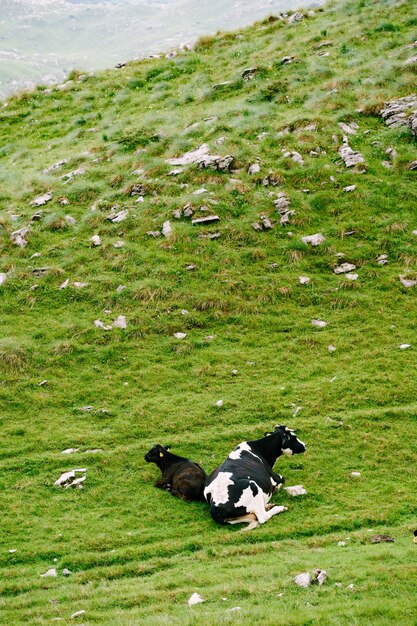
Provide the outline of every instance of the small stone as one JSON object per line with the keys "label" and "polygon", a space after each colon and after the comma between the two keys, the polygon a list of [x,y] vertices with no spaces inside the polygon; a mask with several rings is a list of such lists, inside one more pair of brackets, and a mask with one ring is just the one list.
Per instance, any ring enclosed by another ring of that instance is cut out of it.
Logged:
{"label": "small stone", "polygon": [[43,195],[36,198],[30,202],[30,206],[35,206],[35,207],[44,205],[52,199],[52,192],[48,192]]}
{"label": "small stone", "polygon": [[37,384],[39,385],[37,386],[44,386],[46,385],[48,381],[45,379],[43,380]]}
{"label": "small stone", "polygon": [[331,352],[332,352],[336,351],[336,347],[333,345],[329,345],[328,347],[328,351]]}
{"label": "small stone", "polygon": [[79,411],[80,410],[84,412],[90,412],[94,410],[94,407],[90,405],[88,405],[86,406],[80,407]]}
{"label": "small stone", "polygon": [[57,570],[54,568],[49,568],[45,573],[40,576],[42,577],[57,577]]}
{"label": "small stone", "polygon": [[69,159],[64,159],[60,160],[55,163],[47,168],[43,170],[43,173],[48,174],[55,170],[60,168],[67,163],[68,163]]}
{"label": "small stone", "polygon": [[76,225],[76,220],[71,216],[70,215],[66,215],[64,218],[64,219],[67,224],[67,225],[72,226]]}
{"label": "small stone", "polygon": [[352,471],[351,474],[352,477],[357,478],[361,477],[361,473],[357,471]]}
{"label": "small stone", "polygon": [[63,576],[70,576],[73,572],[66,568],[64,568],[62,572]]}
{"label": "small stone", "polygon": [[382,254],[378,256],[376,260],[377,264],[382,266],[388,263],[388,255],[386,254]]}
{"label": "small stone", "polygon": [[215,232],[213,233],[199,233],[198,237],[202,239],[207,239],[214,240],[220,238],[221,234],[220,232]]}
{"label": "small stone", "polygon": [[217,402],[215,403],[218,408],[219,406],[219,408],[223,406],[223,400],[217,400],[219,401],[215,401]]}
{"label": "small stone", "polygon": [[344,263],[340,265],[335,267],[334,268],[333,270],[335,274],[339,274],[351,272],[352,270],[356,269],[356,265],[349,263]]}
{"label": "small stone", "polygon": [[233,369],[231,372],[232,377],[233,376],[237,376],[238,375],[238,371],[237,369]]}
{"label": "small stone", "polygon": [[412,279],[408,279],[404,276],[403,275],[399,275],[399,277],[400,281],[405,288],[411,288],[416,286],[417,284],[417,280]]}
{"label": "small stone", "polygon": [[294,485],[296,486],[292,486],[286,487],[284,488],[286,492],[290,495],[294,497],[307,494],[307,492],[305,488],[301,485]]}
{"label": "small stone", "polygon": [[411,162],[408,167],[408,170],[412,171],[417,170],[417,160],[416,160],[412,162]]}
{"label": "small stone", "polygon": [[358,279],[359,275],[355,273],[347,273],[346,275],[345,273],[345,278],[351,281],[354,281]]}
{"label": "small stone", "polygon": [[239,606],[235,606],[237,607],[233,607],[226,610],[226,612],[233,612],[241,610],[241,607]]}
{"label": "small stone", "polygon": [[127,327],[126,317],[123,315],[119,315],[115,320],[113,324],[114,327],[122,329],[126,329]]}
{"label": "small stone", "polygon": [[163,224],[162,233],[164,237],[168,239],[172,237],[173,233],[173,230],[171,226],[170,221],[165,221]]}
{"label": "small stone", "polygon": [[309,277],[305,276],[300,276],[298,280],[301,285],[305,285],[309,284],[311,279]]}
{"label": "small stone", "polygon": [[327,572],[324,570],[318,569],[314,571],[314,572],[315,579],[312,581],[320,586],[322,586],[327,578]]}
{"label": "small stone", "polygon": [[26,239],[25,238],[28,232],[29,232],[29,228],[25,227],[23,227],[13,232],[12,231],[10,238],[13,244],[18,246],[19,247],[24,248],[27,244],[28,243]]}
{"label": "small stone", "polygon": [[154,237],[154,238],[162,236],[160,231],[149,231],[145,234],[149,237]]}
{"label": "small stone", "polygon": [[82,282],[78,281],[74,281],[72,284],[74,288],[79,289],[87,287],[89,283]]}
{"label": "small stone", "polygon": [[[97,454],[103,452],[103,450],[98,448],[99,449],[89,449],[85,451],[85,454]],[[103,410],[100,411],[103,413],[107,413],[107,411]]]}
{"label": "small stone", "polygon": [[108,325],[104,324],[101,320],[94,320],[94,325],[98,328],[100,328],[107,331],[112,329],[112,325]]}
{"label": "small stone", "polygon": [[199,217],[192,220],[192,225],[209,224],[214,223],[220,221],[220,217],[217,215],[208,215],[210,216]]}
{"label": "small stone", "polygon": [[175,332],[173,336],[177,339],[181,340],[186,338],[187,334],[182,332]]}
{"label": "small stone", "polygon": [[358,151],[354,151],[348,144],[348,140],[346,135],[343,140],[343,145],[339,149],[339,154],[345,164],[348,168],[365,162],[364,158]]}
{"label": "small stone", "polygon": [[311,324],[315,327],[322,329],[322,328],[326,327],[327,323],[325,321],[317,319],[313,319],[312,321],[311,319]]}
{"label": "small stone", "polygon": [[320,233],[302,237],[302,242],[307,245],[311,245],[311,246],[315,247],[323,243],[324,243],[325,239],[323,235]]}
{"label": "small stone", "polygon": [[69,279],[67,279],[59,286],[59,290],[61,290],[67,288],[67,287],[69,283]]}
{"label": "small stone", "polygon": [[193,195],[201,195],[205,193],[207,193],[207,189],[206,189],[203,187],[198,189],[193,192]]}
{"label": "small stone", "polygon": [[68,448],[70,449],[66,449],[62,451],[61,450],[61,454],[70,454],[77,453],[79,450],[79,448]]}
{"label": "small stone", "polygon": [[357,186],[355,185],[352,185],[348,186],[344,188],[344,192],[351,192],[355,190]]}
{"label": "small stone", "polygon": [[340,122],[338,125],[343,131],[344,133],[351,134],[356,134],[358,127],[358,126],[355,122],[347,123]]}
{"label": "small stone", "polygon": [[15,549],[10,549],[7,551],[11,554],[15,553],[18,551]]}
{"label": "small stone", "polygon": [[398,347],[402,350],[405,350],[410,348],[411,346],[411,344],[407,344],[405,343],[403,344],[402,344]]}
{"label": "small stone", "polygon": [[248,169],[248,174],[250,175],[254,175],[260,173],[260,167],[259,163],[254,163],[250,165]]}
{"label": "small stone", "polygon": [[294,578],[294,582],[299,586],[303,588],[307,588],[310,586],[311,582],[311,577],[310,575],[307,571],[306,573],[302,573],[298,575]]}
{"label": "small stone", "polygon": [[[85,472],[87,471],[86,467],[81,469],[76,469],[65,472],[55,481],[54,485],[57,486],[67,488],[72,487],[83,488],[81,483],[85,481],[86,477]],[[78,478],[76,476],[77,473],[81,473],[85,475]]]}
{"label": "small stone", "polygon": [[126,290],[126,286],[124,285],[120,285],[116,288],[116,292],[118,293],[121,293],[125,288]]}
{"label": "small stone", "polygon": [[196,268],[196,266],[192,264],[185,266],[186,271],[194,271]]}
{"label": "small stone", "polygon": [[127,209],[126,209],[119,211],[116,215],[112,216],[108,216],[110,217],[106,218],[112,221],[112,223],[119,223],[123,221],[128,217],[128,213],[129,213]]}
{"label": "small stone", "polygon": [[347,586],[347,590],[348,589],[352,591],[356,590],[355,589],[355,588],[354,584],[350,584]]}
{"label": "small stone", "polygon": [[201,603],[205,601],[198,593],[193,593],[191,597],[189,598],[188,603],[188,604],[190,607],[197,604]]}
{"label": "small stone", "polygon": [[102,245],[102,241],[99,235],[93,235],[90,239],[91,243],[95,246],[100,246]]}
{"label": "small stone", "polygon": [[86,611],[84,610],[80,610],[76,612],[71,615],[71,618],[76,618],[86,613]]}

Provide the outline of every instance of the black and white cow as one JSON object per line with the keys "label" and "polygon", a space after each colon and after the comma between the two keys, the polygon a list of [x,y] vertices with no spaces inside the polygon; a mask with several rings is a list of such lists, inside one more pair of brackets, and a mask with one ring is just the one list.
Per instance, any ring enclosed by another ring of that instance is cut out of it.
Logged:
{"label": "black and white cow", "polygon": [[285,426],[275,426],[274,431],[257,440],[242,442],[232,451],[222,465],[212,472],[205,483],[204,495],[211,508],[211,514],[214,520],[221,524],[249,523],[245,530],[252,529],[259,525],[264,523],[273,516],[286,510],[288,508],[268,503],[273,494],[281,487],[284,481],[283,477],[273,472],[273,467],[278,457],[283,454],[288,455],[303,453],[306,448],[305,444],[297,438],[294,432]]}
{"label": "black and white cow", "polygon": [[197,464],[186,458],[175,455],[169,452],[169,446],[162,446],[158,444],[151,449],[144,457],[147,462],[153,462],[158,466],[162,473],[162,477],[156,481],[155,486],[167,490],[173,495],[185,500],[199,500],[204,501],[204,497],[203,490],[207,476],[203,469]]}

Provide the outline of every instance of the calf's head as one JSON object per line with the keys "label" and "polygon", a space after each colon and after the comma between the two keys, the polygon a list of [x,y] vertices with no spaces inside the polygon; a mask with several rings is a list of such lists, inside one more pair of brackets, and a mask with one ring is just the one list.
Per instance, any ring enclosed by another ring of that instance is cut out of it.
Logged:
{"label": "calf's head", "polygon": [[152,462],[158,464],[165,455],[165,453],[169,450],[170,446],[162,446],[158,444],[151,448],[148,453],[144,457],[147,462]]}
{"label": "calf's head", "polygon": [[281,437],[281,450],[282,454],[288,455],[297,454],[305,452],[306,448],[305,443],[298,439],[295,433],[289,428],[285,426],[281,425],[282,426],[275,426],[274,434],[278,433]]}

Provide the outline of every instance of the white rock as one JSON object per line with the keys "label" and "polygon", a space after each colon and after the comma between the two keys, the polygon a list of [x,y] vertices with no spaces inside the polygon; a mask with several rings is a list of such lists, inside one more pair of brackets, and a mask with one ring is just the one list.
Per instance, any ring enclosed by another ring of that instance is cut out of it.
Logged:
{"label": "white rock", "polygon": [[7,274],[5,273],[0,273],[0,286],[2,285],[6,282],[7,278]]}
{"label": "white rock", "polygon": [[344,547],[348,544],[344,541],[339,541],[338,544],[339,547]]}
{"label": "white rock", "polygon": [[76,618],[86,613],[86,611],[84,610],[80,610],[76,612],[71,615],[71,618]]}
{"label": "white rock", "polygon": [[232,371],[231,369],[231,374],[232,376],[236,376],[238,375],[238,371],[237,369],[233,369]]}
{"label": "white rock", "polygon": [[343,131],[344,132],[348,134],[356,134],[356,130],[359,126],[354,122],[352,122],[348,124],[341,122],[338,125]]}
{"label": "white rock", "polygon": [[12,554],[17,552],[17,550],[15,549],[9,549],[8,552]]}
{"label": "white rock", "polygon": [[126,329],[127,327],[126,317],[123,315],[119,315],[115,320],[113,324],[114,327],[122,329]]}
{"label": "white rock", "polygon": [[59,169],[60,168],[67,163],[68,163],[69,159],[62,159],[53,164],[47,168],[43,170],[43,173],[48,174],[55,170]]}
{"label": "white rock", "polygon": [[48,192],[43,195],[36,198],[30,202],[30,206],[34,206],[35,207],[44,205],[52,199],[52,192]]}
{"label": "white rock", "polygon": [[298,575],[294,578],[294,582],[299,586],[304,588],[308,588],[310,586],[311,582],[311,577],[310,575],[307,571],[306,573],[302,573]]}
{"label": "white rock", "polygon": [[196,190],[193,193],[193,195],[199,195],[203,194],[207,192],[207,189],[203,188],[200,188]]}
{"label": "white rock", "polygon": [[124,285],[119,285],[116,290],[117,293],[121,293],[125,288],[126,290],[126,286]]}
{"label": "white rock", "polygon": [[310,283],[310,278],[306,276],[300,276],[299,278],[299,282],[301,285],[305,285]]}
{"label": "white rock", "polygon": [[402,283],[405,288],[411,288],[417,285],[417,280],[412,279],[408,279],[404,276],[403,275],[399,275],[400,282]]}
{"label": "white rock", "polygon": [[417,230],[413,230],[412,233],[414,236],[417,236]]}
{"label": "white rock", "polygon": [[291,159],[295,162],[302,166],[304,165],[304,161],[301,155],[297,152],[293,151],[291,154]]}
{"label": "white rock", "polygon": [[323,235],[321,233],[317,233],[312,235],[302,237],[302,242],[307,245],[311,245],[311,246],[315,247],[323,243],[324,243],[325,239]]}
{"label": "white rock", "polygon": [[79,176],[85,173],[85,168],[78,168],[61,176],[62,179],[64,179],[64,184],[65,184],[71,181],[74,177]]}
{"label": "white rock", "polygon": [[184,316],[189,314],[188,310],[182,309],[181,312],[182,316],[183,314]]}
{"label": "white rock", "polygon": [[120,211],[112,218],[111,219],[112,223],[119,223],[123,221],[127,218],[129,211],[126,209]]}
{"label": "white rock", "polygon": [[355,190],[356,190],[357,185],[356,187],[356,185],[352,185],[348,186],[344,188],[344,192],[351,192]]}
{"label": "white rock", "polygon": [[69,279],[66,279],[59,287],[60,290],[67,288],[67,287],[69,283]]}
{"label": "white rock", "polygon": [[235,606],[237,607],[233,607],[226,610],[226,612],[233,612],[241,610],[241,607],[239,606]]}
{"label": "white rock", "polygon": [[346,275],[345,273],[345,278],[351,281],[354,281],[358,279],[358,274],[354,273],[347,273]]}
{"label": "white rock", "polygon": [[223,406],[223,400],[217,400],[219,401],[215,401],[217,402],[215,403],[218,408],[219,406],[219,408]]}
{"label": "white rock", "polygon": [[171,165],[178,166],[186,165],[198,162],[201,158],[209,153],[209,148],[208,144],[202,144],[197,148],[184,154],[182,157],[167,159],[166,162]]}
{"label": "white rock", "polygon": [[351,476],[356,478],[361,477],[361,473],[357,471],[352,471],[351,474]]}
{"label": "white rock", "polygon": [[407,349],[411,347],[411,344],[402,344],[399,346],[401,350],[403,350]]}
{"label": "white rock", "polygon": [[42,577],[57,577],[57,570],[54,568],[49,568],[45,573],[40,576]]}
{"label": "white rock", "polygon": [[62,451],[61,450],[61,454],[70,454],[77,453],[79,450],[79,448],[75,449],[76,448],[68,448],[70,449],[66,449]]}
{"label": "white rock", "polygon": [[172,235],[173,234],[173,230],[172,228],[169,220],[168,220],[163,223],[162,233],[165,238],[169,239]]}
{"label": "white rock", "polygon": [[76,223],[76,219],[69,215],[66,215],[64,218],[65,222],[70,226],[74,226]]}
{"label": "white rock", "polygon": [[286,487],[284,488],[286,492],[290,495],[294,497],[307,494],[307,492],[305,488],[301,485],[294,485],[296,486],[292,486]]}
{"label": "white rock", "polygon": [[361,163],[364,163],[365,161],[364,157],[357,151],[354,151],[348,144],[348,140],[346,136],[345,136],[343,141],[343,145],[339,149],[339,154],[342,159],[345,163],[346,167],[351,167]]}
{"label": "white rock", "polygon": [[178,339],[182,340],[182,339],[186,338],[187,334],[182,332],[175,332],[173,336]]}
{"label": "white rock", "polygon": [[87,287],[89,283],[82,282],[76,281],[75,280],[72,284],[74,288],[79,289]]}
{"label": "white rock", "polygon": [[336,351],[336,347],[333,345],[329,345],[328,347],[328,351],[331,352],[332,352]]}
{"label": "white rock", "polygon": [[66,568],[64,568],[62,572],[63,576],[70,576],[72,573],[73,572]]}
{"label": "white rock", "polygon": [[90,239],[91,243],[95,246],[100,246],[102,245],[102,241],[99,235],[93,235]]}
{"label": "white rock", "polygon": [[98,328],[102,328],[102,329],[107,331],[112,329],[112,325],[108,325],[104,324],[101,320],[94,320],[94,325]]}
{"label": "white rock", "polygon": [[315,578],[313,582],[317,583],[320,586],[322,586],[327,578],[327,574],[326,570],[318,569],[314,571],[314,574]]}
{"label": "white rock", "polygon": [[382,266],[388,263],[388,255],[386,254],[382,254],[378,256],[376,260],[378,265],[380,265]]}
{"label": "white rock", "polygon": [[191,597],[189,598],[188,603],[188,604],[190,607],[197,604],[201,603],[205,601],[198,593],[193,593]]}
{"label": "white rock", "polygon": [[22,228],[15,231],[11,233],[11,236],[10,236],[12,243],[22,248],[26,246],[28,242],[25,238],[25,237],[29,231],[29,227],[22,227]]}
{"label": "white rock", "polygon": [[311,319],[311,324],[315,327],[319,328],[323,328],[326,327],[327,323],[325,321],[317,319],[313,319],[312,321]]}
{"label": "white rock", "polygon": [[348,589],[354,591],[355,588],[354,583],[353,585],[352,583],[348,585],[347,588]]}
{"label": "white rock", "polygon": [[[81,488],[82,487],[81,483],[85,481],[86,478],[85,473],[88,471],[85,467],[80,469],[76,469],[65,472],[55,481],[54,485],[66,488],[71,487],[77,487]],[[77,479],[77,473],[85,474],[84,475]]]}
{"label": "white rock", "polygon": [[356,265],[355,265],[351,263],[344,263],[335,267],[333,270],[335,274],[339,274],[346,273],[350,272],[356,269]]}

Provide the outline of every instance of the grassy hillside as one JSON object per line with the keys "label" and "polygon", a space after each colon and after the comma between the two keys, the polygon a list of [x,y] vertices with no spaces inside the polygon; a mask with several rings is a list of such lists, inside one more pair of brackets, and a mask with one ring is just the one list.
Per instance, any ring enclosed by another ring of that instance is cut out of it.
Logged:
{"label": "grassy hillside", "polygon": [[[406,288],[398,278],[417,279],[416,172],[407,168],[417,157],[416,140],[406,126],[388,128],[378,113],[385,101],[416,92],[416,63],[404,63],[416,53],[417,25],[412,0],[401,2],[335,2],[296,23],[272,18],[243,31],[201,39],[195,50],[90,76],[74,73],[64,85],[15,96],[0,110],[0,191],[2,260],[0,364],[2,395],[0,473],[2,531],[0,537],[0,623],[154,624],[370,624],[415,623],[416,545],[411,541],[416,519],[415,479],[417,401],[415,395],[416,287]],[[309,495],[293,499],[283,491],[274,498],[290,510],[250,533],[214,524],[204,503],[184,503],[153,487],[159,470],[145,463],[143,455],[158,442],[212,470],[239,441],[258,437],[277,422],[292,425],[309,447],[302,457],[280,459],[276,467],[290,485],[303,484]],[[235,156],[231,171],[200,170],[193,164],[180,169],[165,162],[205,143],[213,154]],[[338,123],[359,125],[348,144],[366,160],[356,168],[346,168],[338,153],[344,133]],[[293,584],[294,575],[317,567],[329,572],[325,585],[304,590]],[[83,490],[60,489],[53,484],[63,471],[87,468]],[[172,216],[190,202],[197,217],[215,213],[221,220],[209,227]],[[273,203],[281,191],[291,200],[289,222],[283,225]],[[396,543],[372,545],[369,537],[380,532],[392,534]],[[320,232],[326,240],[316,248],[302,242],[301,237]],[[333,271],[341,263],[353,264],[356,281]],[[264,214],[274,226],[260,233],[251,226]],[[33,199],[50,191],[53,198],[41,207],[30,206]],[[207,601],[189,609],[187,599],[196,591]],[[151,237],[168,219],[172,236]],[[129,214],[122,222],[108,220],[126,208]],[[119,315],[126,318],[126,329],[112,326]],[[251,80],[242,79],[243,70],[257,67]],[[68,161],[47,174],[43,171],[64,158]],[[257,162],[261,172],[249,175],[247,168]],[[290,158],[294,151],[302,155],[304,166]],[[58,577],[40,577],[54,566]],[[23,248],[13,243],[22,228]],[[314,318],[328,323],[323,329],[312,325]],[[64,175],[79,170],[68,182]],[[199,237],[220,232],[219,238]],[[101,246],[90,242],[98,234]]]}

